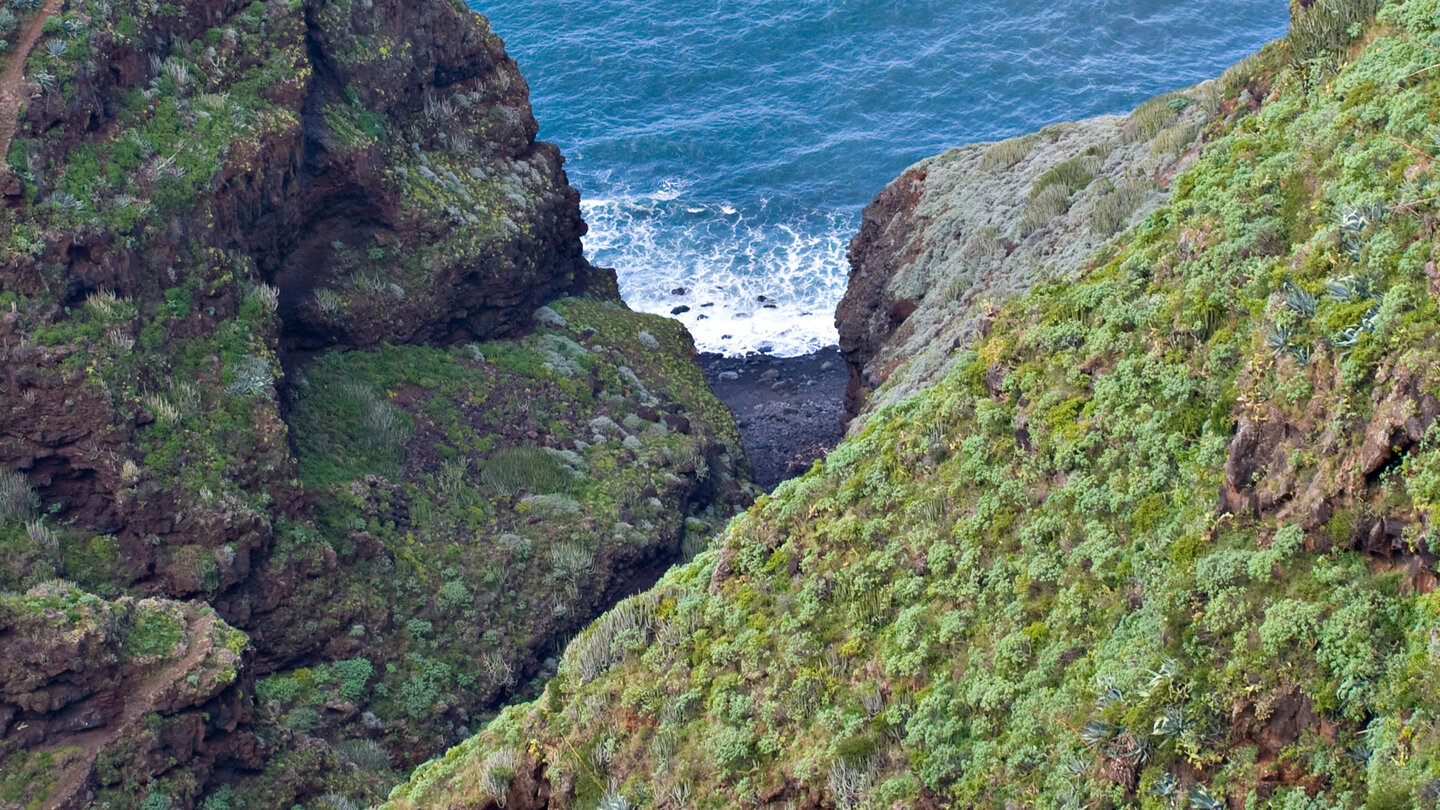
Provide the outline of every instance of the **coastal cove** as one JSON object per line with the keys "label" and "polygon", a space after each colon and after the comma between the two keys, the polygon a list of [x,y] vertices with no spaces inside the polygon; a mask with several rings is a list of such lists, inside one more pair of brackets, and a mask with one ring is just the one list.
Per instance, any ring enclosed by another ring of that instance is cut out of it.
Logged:
{"label": "coastal cove", "polygon": [[739,356],[758,351],[790,357],[836,343],[833,313],[846,288],[848,245],[860,227],[860,209],[907,166],[952,147],[1021,135],[1058,122],[1127,112],[1145,99],[1208,79],[1286,32],[1288,10],[1280,0],[1102,0],[982,0],[962,3],[916,0],[882,3],[824,0],[779,4],[765,0],[526,0],[519,2],[469,2],[487,16],[526,76],[543,138],[560,146],[571,183],[581,192],[587,256],[598,265],[617,268],[624,300],[638,310],[669,316],[675,307],[702,351]]}

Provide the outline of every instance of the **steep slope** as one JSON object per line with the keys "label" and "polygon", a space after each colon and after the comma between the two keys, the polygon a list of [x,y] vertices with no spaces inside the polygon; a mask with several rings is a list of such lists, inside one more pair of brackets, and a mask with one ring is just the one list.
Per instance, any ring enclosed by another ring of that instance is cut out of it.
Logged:
{"label": "steep slope", "polygon": [[[237,662],[238,756],[200,745],[61,755],[74,745],[59,706],[22,716],[0,699],[0,744],[21,739],[28,754],[0,760],[0,778],[66,785],[69,805],[290,807],[305,800],[364,801],[399,778],[394,772],[463,738],[504,699],[533,692],[562,641],[622,596],[647,587],[671,564],[692,553],[750,498],[733,420],[703,386],[688,336],[672,321],[631,313],[619,302],[613,274],[583,260],[579,206],[555,146],[537,141],[525,82],[484,19],[449,0],[205,0],[177,5],[121,0],[20,1],[0,11],[0,121],[8,147],[0,174],[0,576],[4,599],[64,576],[67,590],[109,606],[148,596],[192,601],[180,611],[213,610],[252,641]],[[141,737],[125,702],[151,684],[133,677],[115,684],[89,731],[123,748]],[[35,644],[65,647],[63,627],[34,625]],[[190,646],[202,644],[204,627],[191,623]]]}
{"label": "steep slope", "polygon": [[1233,75],[1197,161],[1174,180],[1169,201],[1108,244],[1093,264],[997,306],[987,330],[920,394],[870,412],[854,435],[808,476],[784,485],[731,525],[717,547],[607,614],[572,643],[542,699],[507,710],[483,732],[420,770],[391,796],[391,807],[891,807],[1432,807],[1440,790],[1434,553],[1440,480],[1435,421],[1440,412],[1440,276],[1436,263],[1440,3],[1388,2],[1370,25],[1374,3],[1300,5],[1291,37]]}
{"label": "steep slope", "polygon": [[385,742],[397,764],[412,765],[470,734],[472,720],[517,691],[536,693],[528,682],[555,656],[557,646],[616,600],[651,586],[669,566],[704,547],[710,535],[748,501],[737,475],[743,476],[734,424],[705,388],[688,335],[679,323],[633,313],[616,304],[568,298],[543,311],[544,324],[524,340],[469,344],[449,351],[417,346],[325,355],[303,371],[291,420],[296,432],[301,478],[319,500],[315,530],[296,534],[279,552],[307,572],[294,594],[260,624],[273,656],[284,650],[319,648],[320,666],[310,656],[259,684],[266,715],[326,736],[371,738]]}

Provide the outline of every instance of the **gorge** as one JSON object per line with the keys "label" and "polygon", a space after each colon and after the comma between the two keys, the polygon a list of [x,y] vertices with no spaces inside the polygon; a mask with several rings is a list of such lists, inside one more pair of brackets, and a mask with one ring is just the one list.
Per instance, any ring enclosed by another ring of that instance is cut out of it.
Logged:
{"label": "gorge", "polygon": [[0,53],[23,80],[0,95],[16,112],[0,203],[0,808],[415,808],[1432,807],[1440,796],[1434,507],[1440,502],[1436,132],[1440,7],[1435,0],[1319,0],[1294,4],[1290,34],[1212,80],[1114,115],[950,151],[910,167],[865,209],[837,322],[854,421],[837,449],[769,494],[754,487],[734,419],[709,391],[683,325],[624,306],[613,273],[585,261],[580,203],[554,147],[539,141],[523,77],[483,18],[448,0],[205,0],[180,8],[140,0],[70,0],[59,7],[17,2],[0,32],[43,27],[34,49]]}

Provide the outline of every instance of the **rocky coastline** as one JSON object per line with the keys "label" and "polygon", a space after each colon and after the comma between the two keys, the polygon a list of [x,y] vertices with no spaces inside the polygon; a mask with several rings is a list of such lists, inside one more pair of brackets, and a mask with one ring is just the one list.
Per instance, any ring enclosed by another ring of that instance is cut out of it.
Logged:
{"label": "rocky coastline", "polygon": [[767,492],[782,482],[806,472],[843,439],[850,415],[843,406],[848,374],[838,347],[828,347],[803,356],[786,359],[756,352],[740,358],[708,353],[696,357],[712,392],[734,415],[754,482]]}

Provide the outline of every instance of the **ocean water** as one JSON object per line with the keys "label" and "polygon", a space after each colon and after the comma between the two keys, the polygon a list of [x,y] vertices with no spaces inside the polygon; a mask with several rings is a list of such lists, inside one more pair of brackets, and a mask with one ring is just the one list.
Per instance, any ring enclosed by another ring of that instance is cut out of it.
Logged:
{"label": "ocean water", "polygon": [[591,229],[585,247],[593,263],[617,268],[624,297],[633,308],[668,315],[677,307],[701,349],[736,355],[761,349],[790,357],[835,342],[833,315],[847,277],[846,249],[864,205],[912,162],[955,146],[1023,134],[1054,122],[1129,110],[1146,98],[1209,78],[1286,31],[1287,0],[534,0],[469,0],[488,18],[529,81],[542,138],[559,143]]}

